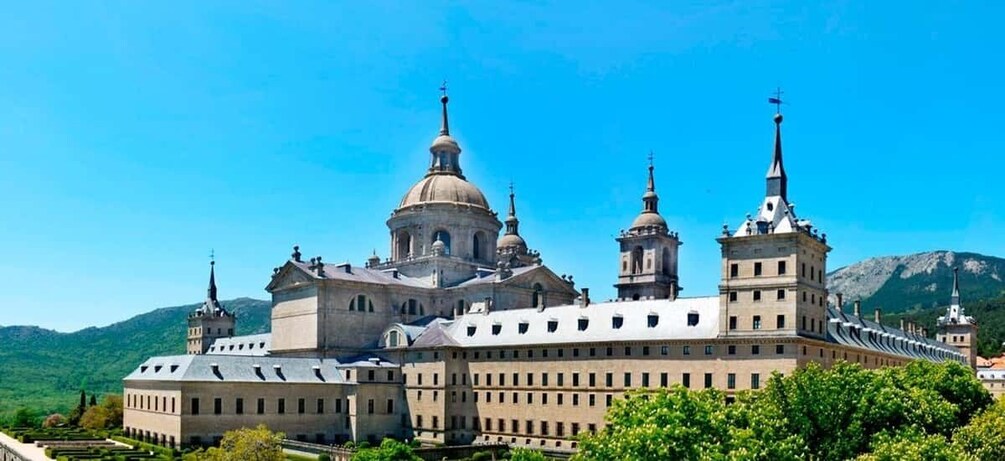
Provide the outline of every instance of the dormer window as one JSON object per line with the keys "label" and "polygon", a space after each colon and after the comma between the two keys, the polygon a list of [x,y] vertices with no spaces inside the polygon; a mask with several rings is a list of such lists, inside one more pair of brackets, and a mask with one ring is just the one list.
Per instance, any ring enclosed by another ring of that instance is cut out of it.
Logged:
{"label": "dormer window", "polygon": [[699,322],[699,314],[696,312],[689,312],[687,316],[687,326],[696,326]]}
{"label": "dormer window", "polygon": [[157,373],[162,369],[162,366],[160,365],[156,365],[154,368],[154,372]]}
{"label": "dormer window", "polygon": [[578,321],[578,330],[581,331],[585,331],[588,327],[589,323],[589,319],[587,318],[579,318]]}
{"label": "dormer window", "polygon": [[519,334],[524,334],[528,331],[529,325],[529,323],[525,321],[521,321],[518,325],[518,330]]}
{"label": "dormer window", "polygon": [[619,315],[615,315],[612,319],[612,328],[615,329],[620,329],[623,325],[624,320],[623,316]]}
{"label": "dormer window", "polygon": [[467,336],[469,336],[470,337],[475,335],[476,331],[476,326],[474,325],[470,325],[468,326],[467,327]]}
{"label": "dormer window", "polygon": [[148,366],[142,366],[141,365],[140,370],[141,373],[145,373],[148,368]]}
{"label": "dormer window", "polygon": [[657,326],[659,322],[659,315],[654,313],[650,313],[647,317],[647,324],[649,328],[653,328]]}
{"label": "dormer window", "polygon": [[492,334],[495,335],[499,335],[501,331],[501,326],[503,326],[499,323],[497,323],[492,325]]}
{"label": "dormer window", "polygon": [[547,331],[550,333],[554,333],[557,329],[558,325],[558,321],[556,320],[549,320],[547,324]]}

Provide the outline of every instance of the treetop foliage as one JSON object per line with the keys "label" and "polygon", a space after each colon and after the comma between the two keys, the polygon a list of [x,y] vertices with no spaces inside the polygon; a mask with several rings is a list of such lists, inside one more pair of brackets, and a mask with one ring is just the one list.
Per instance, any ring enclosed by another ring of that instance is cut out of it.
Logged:
{"label": "treetop foliage", "polygon": [[714,389],[691,391],[679,386],[668,389],[630,391],[607,412],[607,426],[597,434],[581,436],[578,460],[666,460],[844,460],[864,456],[869,460],[908,459],[1003,459],[976,456],[978,442],[963,442],[998,437],[1005,446],[1005,421],[989,415],[1005,415],[1000,405],[991,406],[991,399],[971,370],[957,363],[936,364],[918,361],[902,367],[867,370],[856,364],[840,363],[826,370],[814,363],[787,376],[773,375],[764,390],[737,393],[734,403],[727,403],[726,395]]}

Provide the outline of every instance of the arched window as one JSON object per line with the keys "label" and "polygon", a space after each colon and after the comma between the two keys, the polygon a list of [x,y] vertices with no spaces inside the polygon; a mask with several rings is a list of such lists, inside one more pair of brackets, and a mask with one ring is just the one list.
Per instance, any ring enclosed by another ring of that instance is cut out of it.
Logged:
{"label": "arched window", "polygon": [[407,230],[402,230],[397,234],[396,241],[396,257],[399,259],[405,259],[411,256],[412,250],[412,239],[410,234]]}
{"label": "arched window", "polygon": [[543,307],[543,295],[542,293],[543,289],[540,283],[536,283],[533,285],[532,302],[532,307]]}
{"label": "arched window", "polygon": [[463,315],[465,312],[465,301],[462,299],[457,301],[456,310],[456,315]]}
{"label": "arched window", "polygon": [[396,331],[392,331],[389,333],[388,340],[388,347],[395,348],[393,347],[398,347],[399,337],[398,332]]}
{"label": "arched window", "polygon": [[421,305],[416,299],[410,299],[401,305],[401,313],[411,315],[422,314],[422,310]]}
{"label": "arched window", "polygon": [[472,241],[472,257],[477,260],[484,258],[484,247],[483,249],[484,241],[484,237],[480,231],[474,234]]}
{"label": "arched window", "polygon": [[373,304],[371,299],[369,299],[365,294],[360,294],[350,300],[349,307],[349,311],[374,312]]}
{"label": "arched window", "polygon": [[443,230],[438,230],[433,234],[432,243],[434,243],[438,240],[442,241],[445,245],[444,252],[445,255],[451,255],[451,239],[450,235],[447,231]]}
{"label": "arched window", "polygon": [[642,261],[643,257],[643,250],[641,246],[636,246],[632,251],[631,256],[631,260],[632,274],[638,274],[642,273],[643,263]]}

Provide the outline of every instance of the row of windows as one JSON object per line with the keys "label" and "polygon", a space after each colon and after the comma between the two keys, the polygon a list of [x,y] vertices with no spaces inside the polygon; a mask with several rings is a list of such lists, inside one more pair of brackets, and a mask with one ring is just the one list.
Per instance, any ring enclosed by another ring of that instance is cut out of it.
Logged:
{"label": "row of windows", "polygon": [[[673,346],[665,345],[658,346],[626,346],[622,348],[613,346],[563,349],[527,349],[522,351],[518,349],[513,350],[485,351],[472,351],[471,356],[474,360],[515,359],[526,358],[530,359],[555,357],[562,358],[569,356],[574,358],[585,357],[613,357],[617,356],[628,357],[637,355],[644,356],[652,356],[656,355],[667,356],[671,355],[692,356],[692,345]],[[454,351],[451,358],[468,360],[470,352],[464,351],[460,353]],[[424,357],[423,352],[417,352],[412,362],[422,362]],[[776,324],[780,328],[784,328],[785,322],[783,316],[779,314],[780,322],[776,318]],[[706,354],[711,356],[714,345],[705,345]],[[433,361],[440,361],[440,353],[437,351],[433,351]],[[408,379],[403,373],[403,381]],[[421,377],[418,384],[422,386]]]}
{"label": "row of windows", "polygon": [[[202,334],[202,328],[196,327],[198,328],[188,328],[188,336],[197,336]],[[205,335],[213,335],[213,328],[210,327],[206,329]],[[228,328],[227,333],[228,336],[234,336],[234,328]],[[223,335],[223,328],[216,328],[216,335]]]}
{"label": "row of windows", "polygon": [[[471,375],[473,386],[480,386],[484,375],[484,386],[507,386],[507,373],[487,373],[483,374],[475,373]],[[585,373],[574,372],[570,374],[571,387],[578,387],[582,386],[581,376],[586,376],[587,387],[597,387],[598,373],[593,372]],[[566,384],[566,373],[556,373],[552,375],[548,373],[542,372],[539,379],[540,386],[546,387],[552,385],[550,377],[554,376],[554,386],[563,388]],[[455,373],[451,375],[451,385],[468,386],[468,373]],[[523,386],[534,386],[536,373],[524,373]],[[639,375],[642,387],[649,387],[651,373],[642,371]],[[607,372],[603,374],[605,387],[614,387],[614,373]],[[511,373],[510,378],[510,386],[521,386],[521,373]],[[626,371],[623,375],[623,387],[632,387],[633,373]],[[669,374],[663,371],[659,376],[659,386],[666,387],[669,383]],[[761,345],[750,345],[749,352],[753,355],[761,355]],[[777,344],[774,348],[774,353],[780,355],[785,353],[786,349],[785,345]],[[736,355],[739,347],[735,345],[727,345],[727,355]],[[682,384],[689,385],[690,373],[684,373]],[[439,373],[433,373],[433,386],[439,385]],[[713,346],[705,346],[705,355],[713,355]],[[417,375],[418,386],[422,385],[422,373]],[[433,397],[435,402],[438,398],[438,391],[434,391]],[[421,389],[416,396],[421,400],[422,393]]]}
{"label": "row of windows", "polygon": [[[256,398],[254,409],[254,414],[282,414],[293,413],[293,409],[288,407],[286,398],[277,398],[272,406],[265,398]],[[244,414],[252,410],[245,405],[245,399],[239,397],[234,399],[234,403],[232,408],[233,414]],[[334,413],[349,412],[349,399],[334,399]],[[319,398],[310,403],[314,403],[312,414],[326,414],[326,399]],[[296,401],[296,414],[308,414],[308,399],[299,397]],[[224,398],[214,398],[212,414],[220,415],[225,413]],[[202,411],[200,398],[191,398],[191,415],[200,415]],[[385,408],[386,413],[393,413],[394,409],[393,399],[388,399]],[[367,412],[374,413],[374,400],[369,398]]]}
{"label": "row of windows", "polygon": [[176,412],[176,400],[174,396],[169,399],[165,396],[141,395],[127,393],[125,405],[128,408],[158,412],[170,413],[172,414]]}
{"label": "row of windows", "polygon": [[[377,371],[372,369],[367,370],[366,381],[371,382],[377,382]],[[387,370],[385,375],[387,382],[395,382],[395,372],[392,370]],[[351,369],[344,370],[345,376],[346,381],[352,381],[352,371]],[[358,382],[360,377],[357,377]]]}
{"label": "row of windows", "polygon": [[[806,278],[808,273],[811,281],[815,281],[824,282],[824,277],[823,270],[815,268],[816,267],[810,264],[808,272],[806,263],[801,263],[801,277]],[[772,275],[781,276],[787,274],[787,261],[777,261],[776,272]],[[753,262],[753,277],[765,276],[762,262]],[[740,268],[738,263],[732,263],[730,266],[730,278],[735,278],[739,277]]]}
{"label": "row of windows", "polygon": [[[646,326],[653,329],[659,325],[660,317],[658,314],[652,313],[647,315],[646,320]],[[611,329],[621,329],[624,325],[624,316],[615,314],[611,320]],[[584,317],[577,319],[577,331],[585,331],[589,328],[590,322],[589,318]],[[554,333],[558,330],[559,324],[558,320],[552,319],[547,321],[546,326],[547,332]],[[687,326],[694,326],[698,324],[700,316],[696,313],[689,313],[687,317]],[[527,321],[520,321],[517,325],[517,331],[520,335],[528,332],[530,323]],[[503,324],[493,324],[491,327],[491,335],[497,335],[502,334]],[[477,325],[468,325],[466,331],[468,336],[474,336],[477,331]]]}
{"label": "row of windows", "polygon": [[[802,301],[817,305],[823,307],[826,298],[822,295],[818,297],[816,293],[808,293],[805,291],[802,292]],[[763,300],[762,290],[751,290],[751,300],[754,302],[759,302]],[[776,301],[782,301],[786,299],[787,290],[783,289],[777,289],[775,297]],[[730,291],[728,295],[729,302],[737,302],[739,295],[737,291]]]}

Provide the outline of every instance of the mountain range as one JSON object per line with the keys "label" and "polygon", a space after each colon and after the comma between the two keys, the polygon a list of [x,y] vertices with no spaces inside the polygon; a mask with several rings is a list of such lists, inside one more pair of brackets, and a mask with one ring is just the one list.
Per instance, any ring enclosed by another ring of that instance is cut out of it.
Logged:
{"label": "mountain range", "polygon": [[[149,356],[184,354],[187,315],[196,309],[197,304],[158,309],[106,327],[85,329],[74,333],[62,333],[31,326],[0,326],[0,416],[27,405],[40,413],[67,412],[77,402],[79,389],[98,394],[121,392],[121,379]],[[871,313],[876,306],[884,310],[884,323],[896,326],[901,318],[909,318],[934,331],[936,317],[942,314],[949,301],[952,285],[952,268],[960,267],[960,289],[967,314],[975,316],[980,323],[979,350],[984,356],[1000,354],[1005,329],[1005,260],[973,253],[937,251],[911,255],[871,258],[829,273],[828,286],[832,294],[842,292],[847,303],[861,298],[864,312]],[[238,316],[237,335],[269,332],[270,302],[262,300],[239,298],[221,303]]]}

